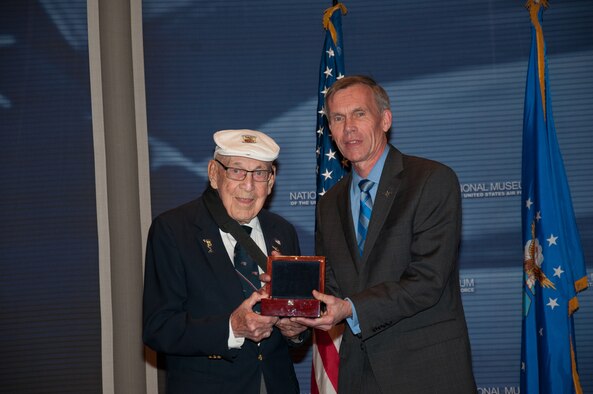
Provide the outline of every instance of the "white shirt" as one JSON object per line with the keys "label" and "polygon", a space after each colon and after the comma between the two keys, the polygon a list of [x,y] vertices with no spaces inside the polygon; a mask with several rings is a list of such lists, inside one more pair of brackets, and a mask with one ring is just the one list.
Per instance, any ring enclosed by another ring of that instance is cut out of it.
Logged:
{"label": "white shirt", "polygon": [[[245,224],[252,228],[251,237],[266,256],[267,254],[265,239],[258,218],[254,217],[249,223]],[[230,233],[226,233],[219,229],[226,251],[232,263],[234,260],[234,251],[237,241]],[[228,345],[229,349],[236,348],[241,348],[245,340],[245,337],[236,337],[232,330],[230,319],[229,320],[229,332]],[[262,269],[258,266],[260,274],[263,273]]]}

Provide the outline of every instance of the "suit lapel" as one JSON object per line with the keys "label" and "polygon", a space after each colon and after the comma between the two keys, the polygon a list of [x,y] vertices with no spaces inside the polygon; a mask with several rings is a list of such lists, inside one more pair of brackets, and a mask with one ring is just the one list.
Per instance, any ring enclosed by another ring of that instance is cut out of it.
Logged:
{"label": "suit lapel", "polygon": [[337,198],[337,206],[340,222],[337,227],[343,229],[346,244],[352,258],[352,262],[357,274],[359,270],[360,257],[357,245],[356,235],[354,227],[354,223],[352,217],[350,195],[350,187],[352,180],[352,176],[349,172],[345,181],[334,186],[335,187],[342,187],[343,190],[338,191],[338,196],[344,196],[344,198]]}
{"label": "suit lapel", "polygon": [[235,305],[244,299],[241,282],[236,272],[222,240],[219,228],[218,227],[207,212],[203,212],[201,215],[197,215],[194,221],[195,227],[195,243],[200,247],[208,265],[213,272],[215,277],[219,281],[218,287],[228,296],[230,301]]}
{"label": "suit lapel", "polygon": [[266,251],[263,253],[269,256],[271,253],[271,251],[275,251],[281,254],[286,254],[282,252],[282,244],[281,240],[277,236],[278,232],[275,224],[266,214],[263,210],[259,213],[258,217],[263,234],[266,246]]}
{"label": "suit lapel", "polygon": [[390,212],[396,196],[400,183],[400,179],[399,175],[403,169],[402,154],[394,148],[388,145],[389,152],[385,162],[374,203],[373,208],[362,259],[363,264],[367,259],[376,242],[381,231]]}

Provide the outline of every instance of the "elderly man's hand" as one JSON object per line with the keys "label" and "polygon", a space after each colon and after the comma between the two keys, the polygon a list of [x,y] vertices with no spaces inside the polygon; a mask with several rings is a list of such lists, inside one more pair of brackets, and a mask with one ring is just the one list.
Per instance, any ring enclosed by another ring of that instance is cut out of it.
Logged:
{"label": "elderly man's hand", "polygon": [[280,330],[283,336],[290,338],[295,338],[299,336],[303,332],[308,329],[308,327],[299,323],[293,321],[289,318],[280,318],[275,324]]}
{"label": "elderly man's hand", "polygon": [[269,296],[264,292],[254,292],[251,296],[244,301],[231,315],[231,327],[235,336],[247,338],[255,342],[259,342],[262,340],[271,336],[275,324],[278,320],[278,317],[262,316],[253,311],[253,306],[262,299]]}

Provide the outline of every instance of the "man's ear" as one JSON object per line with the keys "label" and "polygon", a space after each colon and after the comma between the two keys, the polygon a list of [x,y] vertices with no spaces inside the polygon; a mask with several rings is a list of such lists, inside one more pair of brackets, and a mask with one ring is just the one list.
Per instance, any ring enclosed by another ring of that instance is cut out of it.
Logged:
{"label": "man's ear", "polygon": [[218,187],[218,171],[217,164],[214,160],[210,160],[208,164],[208,176],[210,185],[213,189],[217,189]]}
{"label": "man's ear", "polygon": [[269,180],[268,181],[267,185],[268,187],[268,195],[271,194],[272,189],[275,182],[276,172],[276,168],[273,164],[272,167],[272,173]]}
{"label": "man's ear", "polygon": [[383,131],[386,132],[392,127],[392,114],[391,110],[386,109],[382,111],[382,121]]}

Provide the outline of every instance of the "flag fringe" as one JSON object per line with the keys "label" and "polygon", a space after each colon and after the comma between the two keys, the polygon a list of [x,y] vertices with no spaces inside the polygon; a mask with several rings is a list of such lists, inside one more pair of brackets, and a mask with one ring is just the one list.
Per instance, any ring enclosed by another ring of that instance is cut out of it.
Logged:
{"label": "flag fringe", "polygon": [[[578,293],[588,288],[588,280],[586,276],[585,276],[577,280],[574,285],[576,293]],[[569,316],[573,314],[575,311],[579,309],[579,302],[577,296],[575,295],[574,297],[569,300],[569,308],[568,312]]]}
{"label": "flag fringe", "polygon": [[572,373],[573,381],[575,392],[575,394],[583,394],[583,391],[581,386],[579,377],[576,363],[576,359],[573,347],[573,342],[571,337],[570,342],[570,349],[571,359]]}
{"label": "flag fringe", "polygon": [[338,40],[336,29],[331,21],[331,17],[336,10],[340,9],[344,16],[347,12],[347,8],[341,3],[339,3],[334,6],[329,8],[324,11],[323,20],[323,25],[324,29],[329,30],[333,41],[336,46],[338,46],[337,38]]}
{"label": "flag fringe", "polygon": [[577,297],[575,296],[571,298],[568,303],[568,313],[569,317],[571,315],[579,309],[579,302]]}
{"label": "flag fringe", "polygon": [[575,284],[575,288],[577,292],[580,292],[588,288],[588,281],[587,276],[583,276],[583,277],[576,281]]}
{"label": "flag fringe", "polygon": [[545,63],[545,47],[542,27],[539,22],[538,15],[541,7],[548,8],[548,0],[527,0],[526,7],[529,11],[531,21],[536,31],[538,67],[538,73],[541,97],[542,101],[544,120],[547,121],[546,108]]}

